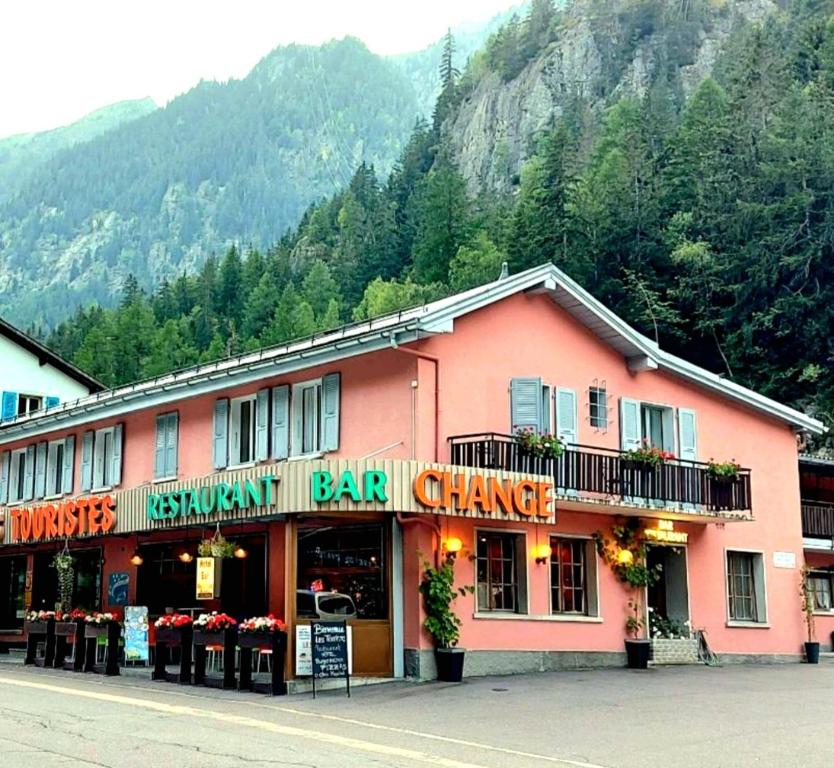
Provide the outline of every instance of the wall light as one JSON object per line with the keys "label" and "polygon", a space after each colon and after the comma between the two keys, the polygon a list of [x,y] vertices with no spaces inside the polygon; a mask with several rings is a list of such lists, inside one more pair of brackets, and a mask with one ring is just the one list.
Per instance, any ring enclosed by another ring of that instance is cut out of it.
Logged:
{"label": "wall light", "polygon": [[617,555],[617,560],[618,564],[625,565],[632,565],[634,558],[633,553],[627,549],[621,549]]}
{"label": "wall light", "polygon": [[542,544],[536,546],[534,549],[535,560],[536,564],[542,565],[546,564],[552,554],[552,550],[549,544]]}
{"label": "wall light", "polygon": [[461,551],[463,544],[462,540],[458,537],[448,537],[444,543],[444,549],[448,557],[455,558],[457,554]]}
{"label": "wall light", "polygon": [[183,563],[189,563],[193,561],[193,555],[186,550],[182,550],[178,555],[178,559]]}
{"label": "wall light", "polygon": [[233,551],[234,557],[240,559],[244,559],[248,556],[248,552],[242,545],[238,544]]}
{"label": "wall light", "polygon": [[135,566],[142,566],[144,559],[140,551],[136,549],[130,558],[130,563]]}

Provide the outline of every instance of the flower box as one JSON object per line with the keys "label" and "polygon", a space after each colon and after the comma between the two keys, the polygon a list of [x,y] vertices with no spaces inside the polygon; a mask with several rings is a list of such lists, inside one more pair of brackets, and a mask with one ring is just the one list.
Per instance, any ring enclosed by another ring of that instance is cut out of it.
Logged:
{"label": "flower box", "polygon": [[[84,635],[85,648],[84,665],[84,671],[111,676],[119,675],[118,659],[119,655],[119,643],[121,636],[121,626],[118,621],[112,620],[93,619],[89,617],[85,620]],[[97,663],[96,651],[100,638],[106,638],[105,664]]]}
{"label": "flower box", "polygon": [[[23,626],[27,636],[26,655],[24,661],[25,665],[50,666],[54,663],[55,641],[55,618],[49,618],[45,620],[38,620],[26,619]],[[43,655],[38,655],[38,647],[43,642]]]}
{"label": "flower box", "polygon": [[[287,687],[284,678],[284,672],[287,644],[287,636],[285,631],[270,631],[241,632],[238,636],[238,645],[241,650],[240,655],[240,670],[239,689],[270,695],[286,695]],[[252,672],[254,649],[270,649],[272,659],[270,676],[268,682],[253,679]]]}
{"label": "flower box", "polygon": [[[55,626],[56,646],[53,666],[57,669],[65,669],[69,671],[82,671],[84,656],[85,625],[83,619],[73,620],[56,622]],[[69,661],[65,660],[71,644],[74,650],[73,659]]]}
{"label": "flower box", "polygon": [[[233,689],[237,687],[235,675],[235,655],[238,634],[237,627],[233,625],[221,630],[206,630],[195,624],[193,637],[194,653],[194,684],[227,689]],[[207,655],[207,646],[218,646],[222,647],[223,671],[222,677],[206,673]]]}
{"label": "flower box", "polygon": [[[190,684],[192,680],[192,654],[193,626],[189,623],[178,627],[156,627],[155,632],[155,660],[152,680],[162,680],[173,683]],[[171,654],[171,648],[180,648],[179,673],[168,672],[166,668],[170,662]]]}

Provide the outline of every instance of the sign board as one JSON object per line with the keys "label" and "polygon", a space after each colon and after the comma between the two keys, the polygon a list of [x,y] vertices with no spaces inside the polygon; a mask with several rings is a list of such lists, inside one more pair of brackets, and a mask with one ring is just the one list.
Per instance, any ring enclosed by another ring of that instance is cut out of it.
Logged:
{"label": "sign board", "polygon": [[347,685],[347,693],[350,697],[350,685],[349,680],[350,674],[348,660],[348,629],[346,621],[312,621],[311,626],[312,665],[313,671],[314,693],[315,694],[315,680],[331,679],[344,677]]}
{"label": "sign board", "polygon": [[219,597],[220,593],[220,577],[221,559],[210,557],[198,557],[196,569],[196,599],[201,600],[210,600]]}
{"label": "sign board", "polygon": [[308,625],[296,625],[295,650],[295,665],[296,675],[301,676],[310,676],[313,674],[311,641],[311,627]]}
{"label": "sign board", "polygon": [[273,489],[279,478],[271,475],[252,480],[240,480],[230,483],[219,483],[192,489],[181,489],[159,494],[150,494],[147,499],[146,513],[149,520],[161,520],[209,515],[216,512],[223,513],[263,506],[273,506]]}
{"label": "sign board", "polygon": [[675,530],[673,521],[665,520],[657,520],[657,528],[645,528],[644,533],[645,537],[650,540],[665,543],[680,544],[684,544],[688,542],[688,533]]}
{"label": "sign board", "polygon": [[129,576],[129,572],[114,572],[108,575],[108,604],[112,606],[126,606],[128,601]]}
{"label": "sign board", "polygon": [[794,552],[773,551],[773,563],[774,567],[779,568],[792,569],[796,568],[796,556]]}
{"label": "sign board", "polygon": [[65,501],[60,501],[29,508],[16,508],[11,511],[12,533],[12,542],[22,542],[110,533],[116,526],[116,500],[110,495],[100,496],[91,496]]}
{"label": "sign board", "polygon": [[126,661],[149,662],[148,618],[148,608],[144,606],[126,606],[124,613],[124,652]]}

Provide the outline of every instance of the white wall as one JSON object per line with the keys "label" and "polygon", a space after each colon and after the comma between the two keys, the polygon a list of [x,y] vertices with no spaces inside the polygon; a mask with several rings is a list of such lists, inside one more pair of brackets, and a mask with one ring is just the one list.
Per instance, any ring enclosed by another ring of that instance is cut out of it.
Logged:
{"label": "white wall", "polygon": [[22,348],[4,336],[0,335],[0,391],[11,391],[28,395],[57,396],[62,403],[89,395],[89,389],[79,382],[48,364],[41,365],[37,356]]}

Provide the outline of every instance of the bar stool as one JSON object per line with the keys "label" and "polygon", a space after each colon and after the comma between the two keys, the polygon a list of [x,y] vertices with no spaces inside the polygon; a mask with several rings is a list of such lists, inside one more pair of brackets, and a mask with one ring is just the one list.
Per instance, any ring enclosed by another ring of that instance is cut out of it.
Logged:
{"label": "bar stool", "polygon": [[272,672],[272,649],[266,646],[263,646],[256,649],[257,651],[257,661],[255,667],[255,673],[262,673],[261,664],[263,659],[265,659],[268,673]]}
{"label": "bar stool", "polygon": [[207,661],[207,669],[214,671],[221,672],[223,664],[223,645],[206,645]]}

